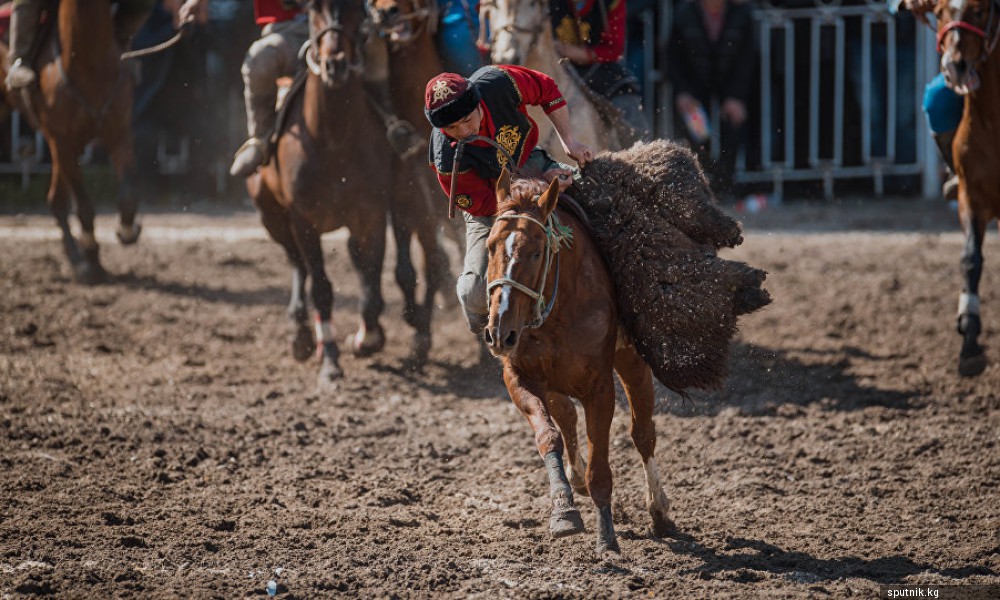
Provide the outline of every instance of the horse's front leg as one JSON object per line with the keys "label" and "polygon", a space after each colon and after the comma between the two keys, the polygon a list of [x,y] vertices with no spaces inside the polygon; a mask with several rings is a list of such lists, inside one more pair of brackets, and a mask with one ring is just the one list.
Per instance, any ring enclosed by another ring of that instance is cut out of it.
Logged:
{"label": "horse's front leg", "polygon": [[300,254],[305,262],[311,284],[311,296],[316,312],[317,329],[322,347],[322,364],[317,384],[321,388],[329,385],[343,376],[343,371],[339,364],[339,349],[332,334],[332,323],[333,287],[327,276],[323,259],[320,233],[307,218],[293,213],[290,220],[291,230]]}
{"label": "horse's front leg", "polygon": [[347,343],[356,356],[367,356],[379,351],[385,346],[385,334],[378,320],[384,308],[384,301],[381,288],[381,274],[385,251],[385,212],[380,210],[381,218],[377,218],[362,231],[351,230],[348,247],[352,262],[360,277],[361,291],[359,304],[361,321],[358,331]]}
{"label": "horse's front leg", "polygon": [[958,330],[963,339],[959,362],[959,372],[961,376],[976,376],[984,371],[987,363],[984,350],[978,343],[978,337],[981,332],[980,308],[978,291],[983,265],[982,247],[985,234],[986,220],[970,212],[963,215],[963,223],[966,236],[966,241],[961,260],[961,266],[965,281],[964,290],[960,297],[958,316]]}
{"label": "horse's front leg", "polygon": [[574,504],[573,492],[566,478],[563,465],[563,448],[562,437],[550,417],[549,411],[544,401],[546,392],[544,383],[528,379],[517,372],[509,363],[505,361],[504,378],[509,393],[514,403],[530,424],[535,434],[536,446],[545,464],[549,480],[552,509],[550,520],[550,531],[553,537],[563,537],[584,532],[584,526],[581,516]]}
{"label": "horse's front leg", "polygon": [[125,132],[121,139],[113,147],[110,157],[115,168],[118,182],[118,198],[120,223],[115,233],[121,244],[126,245],[134,244],[138,241],[141,231],[141,225],[136,222],[138,203],[136,192],[134,147],[131,130]]}
{"label": "horse's front leg", "polygon": [[615,391],[611,372],[600,378],[593,387],[591,396],[584,403],[589,450],[589,459],[587,469],[587,486],[599,516],[596,551],[599,557],[607,552],[620,553],[620,549],[613,524],[611,504],[613,486],[609,458],[610,427],[615,407]]}
{"label": "horse's front leg", "polygon": [[[50,191],[50,205],[63,231],[64,244],[68,257],[73,264],[75,281],[86,284],[93,284],[106,281],[107,275],[99,260],[99,246],[96,239],[94,227],[95,213],[93,205],[84,188],[81,171],[78,162],[80,150],[72,146],[57,145],[50,142],[50,149],[53,153],[54,169],[58,170],[58,183],[54,172],[52,187]],[[69,235],[68,222],[68,199],[67,194],[76,201],[77,216],[81,226],[81,232],[77,243],[69,244],[73,237]],[[78,247],[79,251],[73,250]]]}

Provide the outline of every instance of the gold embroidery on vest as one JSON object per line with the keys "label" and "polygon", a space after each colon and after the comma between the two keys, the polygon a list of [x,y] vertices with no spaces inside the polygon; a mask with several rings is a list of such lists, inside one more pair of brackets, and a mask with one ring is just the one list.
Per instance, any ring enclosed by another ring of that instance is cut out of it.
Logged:
{"label": "gold embroidery on vest", "polygon": [[[504,125],[497,131],[496,140],[500,146],[506,150],[516,162],[517,158],[515,152],[522,137],[516,126],[508,125]],[[497,150],[497,160],[500,165],[507,165],[507,159],[503,152]]]}
{"label": "gold embroidery on vest", "polygon": [[590,39],[591,25],[584,21],[565,15],[556,28],[556,36],[558,40],[564,44],[590,44]]}

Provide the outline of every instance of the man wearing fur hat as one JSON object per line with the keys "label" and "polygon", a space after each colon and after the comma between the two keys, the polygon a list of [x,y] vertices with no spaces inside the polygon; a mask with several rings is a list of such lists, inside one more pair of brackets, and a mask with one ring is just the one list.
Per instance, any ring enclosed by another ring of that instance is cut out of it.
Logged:
{"label": "man wearing fur hat", "polygon": [[468,79],[453,73],[443,73],[429,80],[425,92],[425,113],[434,128],[430,138],[429,160],[445,193],[451,195],[452,178],[456,176],[454,204],[462,210],[466,225],[466,252],[463,271],[457,282],[457,292],[472,332],[479,335],[489,320],[485,278],[488,260],[486,240],[492,227],[496,210],[495,184],[508,158],[490,143],[479,140],[465,142],[460,164],[454,164],[458,141],[475,136],[492,139],[509,153],[516,165],[540,173],[548,182],[559,176],[561,191],[571,184],[569,167],[556,162],[543,150],[536,147],[538,136],[537,124],[527,115],[527,105],[540,106],[552,123],[560,138],[564,151],[582,167],[594,157],[594,151],[584,144],[577,142],[573,134],[566,102],[554,81],[543,73],[512,65],[491,65],[478,70]]}

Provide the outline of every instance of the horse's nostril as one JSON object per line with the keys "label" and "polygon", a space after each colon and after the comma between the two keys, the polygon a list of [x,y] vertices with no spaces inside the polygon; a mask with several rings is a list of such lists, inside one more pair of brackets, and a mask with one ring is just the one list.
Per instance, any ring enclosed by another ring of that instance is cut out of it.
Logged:
{"label": "horse's nostril", "polygon": [[387,16],[392,17],[398,14],[399,10],[398,6],[390,6],[386,11]]}
{"label": "horse's nostril", "polygon": [[518,338],[517,332],[512,330],[508,334],[504,340],[504,344],[507,348],[511,348],[515,346],[517,342],[517,336]]}
{"label": "horse's nostril", "polygon": [[485,341],[487,345],[493,345],[494,341],[491,329],[488,326],[484,331],[483,335]]}

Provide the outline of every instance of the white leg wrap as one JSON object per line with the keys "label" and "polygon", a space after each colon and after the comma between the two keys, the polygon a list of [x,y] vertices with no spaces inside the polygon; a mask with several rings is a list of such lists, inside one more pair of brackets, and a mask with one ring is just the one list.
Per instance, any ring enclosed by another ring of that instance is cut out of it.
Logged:
{"label": "white leg wrap", "polygon": [[980,315],[980,301],[978,295],[970,294],[963,292],[960,296],[958,311],[958,316],[967,315]]}
{"label": "white leg wrap", "polygon": [[334,342],[336,339],[336,331],[331,321],[321,321],[318,317],[315,324],[316,332],[316,339],[319,344],[324,344],[330,342]]}
{"label": "white leg wrap", "polygon": [[658,471],[654,458],[650,457],[648,461],[643,464],[645,474],[647,489],[647,507],[650,509],[657,509],[664,514],[669,510],[669,502],[662,488]]}

